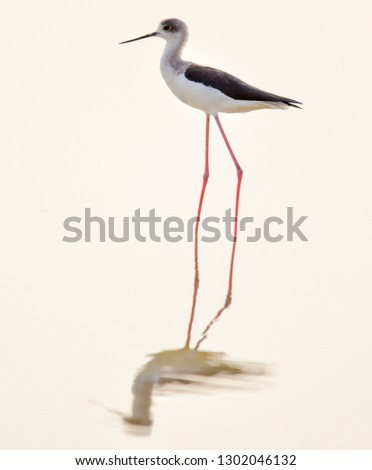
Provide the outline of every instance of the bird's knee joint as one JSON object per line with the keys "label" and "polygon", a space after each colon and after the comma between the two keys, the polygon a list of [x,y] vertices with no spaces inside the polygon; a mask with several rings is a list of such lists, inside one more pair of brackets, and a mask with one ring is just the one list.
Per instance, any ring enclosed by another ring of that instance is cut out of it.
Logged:
{"label": "bird's knee joint", "polygon": [[209,179],[209,171],[206,171],[203,175],[203,180],[206,181]]}

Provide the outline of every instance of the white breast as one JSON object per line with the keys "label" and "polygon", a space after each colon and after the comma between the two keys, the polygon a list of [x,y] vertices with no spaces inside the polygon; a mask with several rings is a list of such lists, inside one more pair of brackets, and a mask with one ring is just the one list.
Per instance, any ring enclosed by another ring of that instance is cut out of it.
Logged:
{"label": "white breast", "polygon": [[220,112],[228,113],[245,112],[268,108],[281,108],[280,103],[256,101],[235,100],[227,96],[220,91],[214,88],[206,86],[200,83],[191,81],[186,78],[183,71],[177,71],[168,64],[161,64],[161,73],[167,85],[177,98],[188,105],[201,110],[208,114],[215,115]]}

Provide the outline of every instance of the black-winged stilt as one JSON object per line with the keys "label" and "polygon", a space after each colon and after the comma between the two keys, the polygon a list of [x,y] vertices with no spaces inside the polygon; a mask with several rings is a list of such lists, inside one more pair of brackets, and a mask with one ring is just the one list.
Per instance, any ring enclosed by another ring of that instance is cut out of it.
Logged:
{"label": "black-winged stilt", "polygon": [[163,78],[173,93],[183,102],[206,113],[205,167],[203,177],[203,183],[199,201],[196,224],[195,223],[194,253],[195,271],[193,300],[185,347],[189,348],[192,326],[194,318],[199,281],[198,254],[198,229],[204,196],[209,176],[209,130],[210,116],[213,116],[234,163],[237,173],[237,181],[235,207],[234,238],[231,256],[228,288],[225,303],[205,329],[201,338],[196,345],[196,350],[206,336],[209,329],[222,313],[231,304],[233,270],[236,244],[240,189],[243,171],[233,152],[219,119],[218,113],[231,113],[246,112],[263,109],[285,109],[291,106],[299,109],[300,102],[260,90],[223,71],[213,68],[199,65],[182,59],[181,53],[188,37],[187,25],[179,19],[173,18],[161,21],[156,31],[137,38],[121,42],[123,44],[151,37],[161,37],[167,42],[161,60],[160,67]]}

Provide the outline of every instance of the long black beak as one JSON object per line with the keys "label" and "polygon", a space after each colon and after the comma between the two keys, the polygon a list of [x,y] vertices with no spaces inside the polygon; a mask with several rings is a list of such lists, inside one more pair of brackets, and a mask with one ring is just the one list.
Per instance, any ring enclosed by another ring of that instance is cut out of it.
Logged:
{"label": "long black beak", "polygon": [[153,32],[137,38],[129,40],[120,43],[118,44],[123,44],[132,42],[143,39],[155,36],[159,35],[158,34],[157,32]]}

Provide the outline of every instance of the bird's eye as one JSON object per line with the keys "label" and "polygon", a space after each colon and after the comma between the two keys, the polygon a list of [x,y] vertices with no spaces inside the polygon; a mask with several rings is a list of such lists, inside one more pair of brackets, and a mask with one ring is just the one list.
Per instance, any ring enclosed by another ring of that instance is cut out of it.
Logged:
{"label": "bird's eye", "polygon": [[171,26],[169,25],[165,25],[163,28],[164,31],[168,31],[171,30]]}

